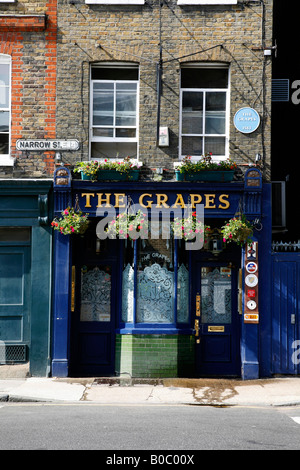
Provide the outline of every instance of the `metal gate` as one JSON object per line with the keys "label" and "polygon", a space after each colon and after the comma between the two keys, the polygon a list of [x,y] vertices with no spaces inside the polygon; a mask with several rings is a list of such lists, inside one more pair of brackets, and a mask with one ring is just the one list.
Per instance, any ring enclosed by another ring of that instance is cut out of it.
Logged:
{"label": "metal gate", "polygon": [[293,375],[300,374],[300,322],[299,318],[300,314],[300,253],[296,252],[285,252],[281,253],[273,253],[272,256],[272,357],[272,374]]}

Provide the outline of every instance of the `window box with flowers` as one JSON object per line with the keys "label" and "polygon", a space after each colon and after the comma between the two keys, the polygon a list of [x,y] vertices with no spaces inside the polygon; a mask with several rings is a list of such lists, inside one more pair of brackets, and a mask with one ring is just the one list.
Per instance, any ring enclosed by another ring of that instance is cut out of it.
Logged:
{"label": "window box with flowers", "polygon": [[175,172],[177,181],[198,181],[221,182],[230,182],[233,180],[235,172],[237,168],[237,164],[229,159],[222,161],[216,162],[212,160],[212,153],[204,155],[201,160],[194,162],[192,161],[191,156],[185,156],[181,163],[176,166]]}
{"label": "window box with flowers", "polygon": [[128,157],[123,160],[104,159],[100,161],[94,160],[87,162],[78,162],[75,167],[74,172],[80,172],[82,179],[94,181],[138,181],[139,177],[140,170],[141,164],[135,161],[130,160],[130,158]]}
{"label": "window box with flowers", "polygon": [[62,217],[58,219],[56,218],[52,221],[51,226],[56,230],[60,232],[61,234],[66,235],[78,234],[83,235],[87,229],[89,224],[88,214],[84,214],[80,211],[77,211],[73,208],[68,207],[61,212]]}

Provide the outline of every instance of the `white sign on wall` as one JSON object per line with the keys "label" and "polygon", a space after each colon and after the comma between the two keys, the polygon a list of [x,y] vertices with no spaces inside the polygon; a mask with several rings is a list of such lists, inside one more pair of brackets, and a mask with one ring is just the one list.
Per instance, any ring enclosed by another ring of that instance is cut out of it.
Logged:
{"label": "white sign on wall", "polygon": [[43,151],[41,152],[48,151],[72,151],[79,150],[80,146],[78,139],[68,140],[47,140],[41,139],[43,140],[17,140],[16,145],[16,149],[22,151]]}

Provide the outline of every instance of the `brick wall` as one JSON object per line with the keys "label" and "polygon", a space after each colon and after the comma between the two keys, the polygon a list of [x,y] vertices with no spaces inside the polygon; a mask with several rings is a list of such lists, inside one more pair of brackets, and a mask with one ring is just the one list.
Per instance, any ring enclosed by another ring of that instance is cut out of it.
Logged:
{"label": "brick wall", "polygon": [[0,177],[44,177],[52,174],[54,166],[54,153],[17,152],[16,147],[16,139],[39,139],[56,137],[56,65],[57,27],[56,0],[50,0],[46,3],[29,0],[21,3],[5,4],[0,4],[0,53],[10,55],[12,63],[11,123],[11,156],[16,159],[14,167],[0,166]]}
{"label": "brick wall", "polygon": [[[230,157],[243,165],[254,162],[256,153],[264,154],[266,159],[266,176],[270,177],[270,128],[271,58],[265,58],[261,45],[272,46],[272,0],[265,0],[263,10],[261,2],[244,2],[231,6],[178,6],[176,0],[163,1],[161,11],[157,0],[150,0],[142,6],[132,6],[86,5],[84,0],[50,0],[46,2],[27,0],[21,3],[0,4],[0,52],[12,55],[13,74],[11,155],[17,159],[14,168],[0,167],[0,175],[25,176],[41,176],[52,175],[54,167],[54,153],[16,152],[15,143],[18,138],[77,138],[81,144],[81,151],[63,154],[65,163],[72,164],[89,156],[89,71],[90,63],[105,61],[135,61],[140,65],[139,158],[150,169],[158,166],[173,171],[173,162],[178,160],[179,108],[179,77],[180,65],[188,61],[223,62],[230,64],[231,73],[230,134]],[[156,144],[157,109],[156,66],[160,57],[160,34],[162,49],[163,71],[163,83],[160,124],[170,129],[170,147],[158,148]],[[243,106],[253,106],[263,118],[261,128],[252,135],[242,135],[234,128],[233,117],[236,111]],[[58,65],[57,90],[56,89],[56,69]],[[56,64],[56,51],[59,59]]]}
{"label": "brick wall", "polygon": [[[164,2],[160,13],[158,1],[150,0],[142,6],[127,6],[87,5],[81,0],[71,4],[65,0],[58,0],[58,20],[59,30],[58,53],[57,110],[57,138],[78,138],[83,148],[77,153],[65,155],[65,161],[71,164],[80,159],[87,159],[89,154],[88,130],[89,120],[89,67],[92,62],[111,61],[134,61],[140,64],[140,124],[139,159],[150,168],[161,167],[171,170],[178,158],[179,108],[179,78],[180,65],[188,61],[223,62],[230,64],[231,73],[230,134],[230,157],[243,165],[254,162],[257,153],[264,154],[266,159],[266,176],[270,177],[270,124],[271,58],[265,58],[261,45],[272,46],[272,0],[266,0],[264,11],[260,2],[244,2],[231,6],[178,6],[176,0]],[[158,149],[156,142],[157,108],[156,81],[156,65],[159,60],[160,44],[160,22],[163,66],[163,88],[161,106],[161,126],[170,127],[170,147]],[[246,106],[254,107],[263,118],[261,128],[251,136],[238,133],[233,124],[233,117],[238,109]]]}

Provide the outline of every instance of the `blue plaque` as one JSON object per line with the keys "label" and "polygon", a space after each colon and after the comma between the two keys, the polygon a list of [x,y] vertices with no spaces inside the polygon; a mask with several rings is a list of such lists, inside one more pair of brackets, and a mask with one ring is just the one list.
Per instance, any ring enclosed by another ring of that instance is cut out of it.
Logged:
{"label": "blue plaque", "polygon": [[234,120],[234,124],[237,130],[241,132],[242,133],[249,134],[255,132],[258,128],[260,124],[260,118],[259,114],[253,109],[251,108],[241,108],[235,115]]}

